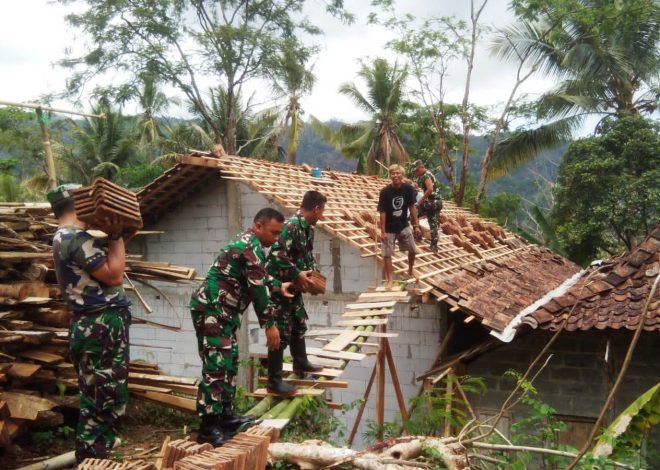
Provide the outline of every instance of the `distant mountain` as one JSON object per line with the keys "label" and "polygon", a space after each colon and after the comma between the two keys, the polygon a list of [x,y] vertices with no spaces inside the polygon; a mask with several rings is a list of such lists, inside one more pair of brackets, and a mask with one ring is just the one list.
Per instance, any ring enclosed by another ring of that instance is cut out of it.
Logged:
{"label": "distant mountain", "polygon": [[[510,174],[489,182],[487,188],[487,195],[491,196],[503,192],[509,192],[518,194],[529,203],[536,204],[541,202],[540,198],[547,192],[548,184],[554,184],[561,159],[568,145],[561,145],[547,151],[542,152],[532,160]],[[314,129],[309,125],[304,128],[297,156],[298,163],[306,163],[312,166],[327,168],[343,171],[355,171],[358,160],[345,158],[332,146],[322,141]],[[488,143],[486,137],[474,136],[471,139],[471,154],[468,167],[468,173],[472,181],[476,185],[479,178],[481,160],[485,152]],[[336,130],[343,123],[333,120],[325,123]]]}
{"label": "distant mountain", "polygon": [[[357,160],[345,158],[335,147],[322,141],[317,132],[308,123],[304,128],[301,136],[297,154],[297,164],[306,163],[313,167],[349,172],[355,171],[357,167]],[[332,120],[324,123],[334,129],[337,129],[343,124],[338,121]],[[286,149],[287,142],[285,139],[282,145]]]}

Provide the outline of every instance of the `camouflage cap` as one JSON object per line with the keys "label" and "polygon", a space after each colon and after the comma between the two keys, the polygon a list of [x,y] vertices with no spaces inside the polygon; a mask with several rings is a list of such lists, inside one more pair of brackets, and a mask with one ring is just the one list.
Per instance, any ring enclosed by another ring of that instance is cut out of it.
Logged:
{"label": "camouflage cap", "polygon": [[63,184],[52,190],[47,193],[47,199],[51,206],[54,206],[72,197],[71,190],[77,189],[82,186],[78,184]]}
{"label": "camouflage cap", "polygon": [[412,168],[417,169],[419,167],[424,165],[424,163],[420,158],[412,163]]}

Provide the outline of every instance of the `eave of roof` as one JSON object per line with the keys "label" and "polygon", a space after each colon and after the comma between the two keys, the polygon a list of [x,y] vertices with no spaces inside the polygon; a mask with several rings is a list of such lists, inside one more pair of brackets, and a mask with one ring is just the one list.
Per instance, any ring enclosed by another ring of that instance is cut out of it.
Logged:
{"label": "eave of roof", "polygon": [[642,326],[645,331],[660,332],[660,289],[656,289],[654,296],[650,298],[653,283],[660,274],[660,225],[658,225],[644,241],[629,254],[608,260],[586,271],[578,282],[566,292],[551,299],[523,320],[532,327],[556,331],[561,328],[568,331],[605,330],[636,330],[640,325],[641,312],[648,301],[648,310],[646,320]]}

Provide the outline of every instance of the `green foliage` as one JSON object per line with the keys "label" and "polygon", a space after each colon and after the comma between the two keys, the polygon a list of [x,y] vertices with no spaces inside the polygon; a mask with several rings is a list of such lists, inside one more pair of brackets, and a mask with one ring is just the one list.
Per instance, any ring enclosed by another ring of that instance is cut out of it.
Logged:
{"label": "green foliage", "polygon": [[464,400],[456,392],[448,396],[445,391],[450,379],[453,383],[458,380],[465,393],[483,394],[487,390],[483,378],[468,376],[457,377],[451,375],[451,379],[446,376],[439,384],[417,396],[410,399],[413,412],[406,423],[401,423],[400,417],[393,421],[386,422],[381,426],[376,425],[373,421],[368,421],[364,435],[367,441],[372,442],[380,435],[385,439],[402,436],[401,434],[435,436],[441,434],[444,424],[448,422],[452,427],[461,428],[467,423]]}
{"label": "green foliage", "polygon": [[597,456],[607,456],[619,460],[639,456],[640,451],[652,428],[660,423],[660,382],[635,400],[607,427],[597,441],[592,453]]}
{"label": "green foliage", "polygon": [[651,114],[658,109],[660,90],[657,85],[660,73],[658,48],[660,44],[660,4],[655,0],[512,0],[512,7],[522,22],[506,31],[494,45],[495,53],[505,59],[517,60],[521,53],[529,53],[534,59],[533,71],[562,80],[555,87],[537,101],[537,119],[544,124],[537,129],[522,129],[510,136],[499,150],[499,169],[506,168],[509,163],[526,159],[541,148],[556,144],[559,139],[565,139],[588,115],[601,117]]}
{"label": "green foliage", "polygon": [[91,182],[94,178],[100,176],[110,180],[114,180],[120,168],[137,162],[139,157],[139,150],[136,142],[133,137],[134,119],[123,116],[121,111],[112,108],[105,98],[92,107],[92,114],[104,114],[104,119],[92,118],[86,118],[81,122],[73,122],[73,133],[74,141],[71,146],[66,146],[64,152],[60,158],[65,164],[68,171],[67,180],[87,184]]}
{"label": "green foliage", "polygon": [[160,165],[156,164],[141,163],[138,164],[120,168],[116,175],[116,182],[120,185],[130,189],[136,191],[152,181],[164,172],[164,168]]}
{"label": "green foliage", "polygon": [[598,257],[612,255],[631,248],[654,228],[660,217],[660,136],[660,126],[655,122],[638,117],[627,117],[617,120],[605,121],[600,135],[575,141],[569,148],[560,167],[555,193],[556,201],[551,217],[561,243],[573,261],[583,264]]}
{"label": "green foliage", "polygon": [[56,440],[67,440],[75,436],[75,429],[71,427],[66,425],[62,425],[53,430],[40,431],[36,431],[32,432],[30,436],[34,441],[39,442],[46,442]]}
{"label": "green foliage", "polygon": [[480,215],[490,218],[495,219],[500,226],[511,227],[521,205],[521,195],[505,192],[496,194],[492,197],[484,199],[480,207]]}
{"label": "green foliage", "polygon": [[300,442],[311,439],[317,439],[332,443],[335,438],[341,440],[344,435],[345,430],[338,418],[334,416],[333,411],[328,408],[326,401],[317,397],[309,396],[301,396],[302,402],[295,417],[283,430],[280,440],[284,442]]}
{"label": "green foliage", "polygon": [[395,162],[402,164],[408,160],[408,155],[401,142],[397,128],[399,124],[403,107],[403,93],[407,72],[396,64],[392,65],[382,58],[376,58],[371,64],[363,63],[359,75],[367,85],[365,94],[353,83],[345,83],[340,88],[340,93],[351,99],[360,109],[373,115],[370,121],[353,124],[345,124],[335,131],[312,117],[312,125],[326,142],[331,143],[347,157],[358,158],[357,173],[377,174],[379,170],[376,161],[386,166]]}
{"label": "green foliage", "polygon": [[[70,94],[74,94],[93,78],[117,70],[126,71],[127,82],[105,87],[103,91],[116,95],[136,84],[142,71],[147,70],[181,91],[212,130],[216,142],[222,141],[227,151],[232,154],[236,152],[235,127],[237,119],[234,97],[239,95],[244,84],[258,77],[267,78],[281,65],[271,59],[286,49],[302,63],[316,48],[304,45],[300,40],[301,35],[314,36],[321,31],[303,15],[305,0],[276,0],[249,2],[238,0],[152,0],[145,4],[128,0],[58,0],[66,4],[72,3],[85,5],[66,17],[70,25],[85,32],[89,40],[89,48],[83,55],[64,59],[60,64],[73,70],[67,86]],[[227,112],[222,118],[227,132],[221,132],[212,116],[198,83],[204,76],[224,82],[229,97]],[[343,0],[332,0],[326,3],[327,11],[349,22],[353,18],[343,9]]]}

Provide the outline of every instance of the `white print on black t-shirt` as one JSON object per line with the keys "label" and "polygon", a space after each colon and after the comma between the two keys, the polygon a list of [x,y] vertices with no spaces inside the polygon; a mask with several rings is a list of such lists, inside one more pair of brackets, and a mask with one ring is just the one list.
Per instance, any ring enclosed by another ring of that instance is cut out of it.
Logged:
{"label": "white print on black t-shirt", "polygon": [[392,199],[392,204],[394,209],[393,214],[394,217],[398,217],[402,215],[402,209],[404,201],[404,200],[403,196],[396,196],[396,197]]}

